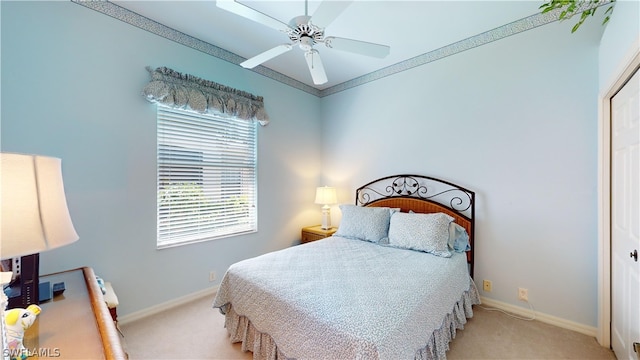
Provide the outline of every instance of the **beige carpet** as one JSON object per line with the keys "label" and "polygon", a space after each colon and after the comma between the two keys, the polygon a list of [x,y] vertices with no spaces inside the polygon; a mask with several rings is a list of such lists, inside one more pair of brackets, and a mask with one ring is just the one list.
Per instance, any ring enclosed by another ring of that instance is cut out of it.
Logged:
{"label": "beige carpet", "polygon": [[[476,306],[474,310],[474,317],[465,325],[465,329],[457,332],[456,339],[450,344],[451,348],[447,355],[449,359],[615,359],[613,352],[599,345],[594,338],[575,332],[559,328],[536,321],[524,321],[515,319],[498,312],[488,311]],[[223,326],[224,318],[217,309],[211,307],[213,297],[206,297],[172,310],[121,326],[125,336],[124,343],[130,359],[251,359],[253,354],[241,352],[239,344],[231,344]]]}

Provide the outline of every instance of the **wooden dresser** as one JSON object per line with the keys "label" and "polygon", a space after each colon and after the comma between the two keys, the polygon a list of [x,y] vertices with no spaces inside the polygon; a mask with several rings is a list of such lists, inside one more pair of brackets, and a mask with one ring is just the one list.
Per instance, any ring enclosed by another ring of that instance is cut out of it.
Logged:
{"label": "wooden dresser", "polygon": [[23,343],[27,349],[38,351],[40,359],[54,358],[73,359],[126,359],[127,356],[121,344],[120,337],[104,300],[93,270],[88,267],[81,268],[48,275],[40,277],[40,282],[49,281],[52,285],[59,282],[64,282],[66,288],[63,294],[39,305],[42,310],[33,325],[26,331]]}

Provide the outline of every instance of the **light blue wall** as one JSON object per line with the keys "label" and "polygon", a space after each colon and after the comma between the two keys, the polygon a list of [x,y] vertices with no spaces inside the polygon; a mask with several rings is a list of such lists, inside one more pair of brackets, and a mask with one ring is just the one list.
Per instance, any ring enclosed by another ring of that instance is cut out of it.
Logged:
{"label": "light blue wall", "polygon": [[599,53],[599,82],[601,91],[606,91],[615,79],[614,78],[620,70],[623,60],[629,61],[625,57],[629,56],[632,49],[637,49],[640,45],[640,1],[634,0],[621,0],[616,2],[613,14],[610,22],[605,29],[600,46]]}
{"label": "light blue wall", "polygon": [[553,23],[322,99],[323,123],[323,178],[337,187],[344,202],[353,202],[355,188],[373,179],[399,173],[414,173],[442,178],[476,191],[477,199],[475,280],[480,285],[485,278],[493,282],[493,291],[481,295],[525,308],[517,299],[517,287],[528,288],[530,301],[538,311],[589,326],[596,326],[596,275],[597,269],[596,188],[598,42],[603,29],[599,24],[586,24],[575,35],[570,33],[571,23]]}
{"label": "light blue wall", "polygon": [[[11,2],[1,1],[2,46],[1,149],[6,151],[43,154],[62,158],[65,186],[70,213],[81,240],[69,246],[43,253],[41,257],[41,273],[48,273],[87,265],[93,267],[97,274],[113,283],[120,300],[119,314],[124,315],[218,284],[208,282],[209,271],[217,270],[219,280],[229,265],[238,260],[288,246],[299,240],[300,227],[316,223],[321,210],[312,202],[320,171],[320,102],[318,98],[192,49],[180,45],[71,2]],[[141,90],[148,80],[147,66],[165,66],[265,97],[266,108],[272,120],[268,127],[259,127],[259,231],[254,234],[163,250],[156,250],[155,189],[155,106],[141,97]]]}
{"label": "light blue wall", "polygon": [[[240,259],[295,244],[301,226],[316,223],[320,212],[311,200],[322,169],[322,184],[338,186],[340,202],[352,203],[354,188],[370,180],[395,173],[415,173],[438,176],[477,191],[477,239],[476,280],[492,279],[494,291],[482,295],[517,305],[516,287],[528,287],[530,300],[539,311],[595,327],[596,301],[596,124],[598,83],[607,77],[637,35],[636,1],[620,1],[598,51],[598,43],[602,28],[592,21],[575,34],[568,33],[572,24],[552,24],[321,99],[312,96],[70,2],[1,2],[2,49],[1,150],[61,156],[70,211],[81,240],[72,245],[42,254],[42,273],[89,265],[115,285],[121,301],[120,314],[127,314],[217,284],[207,282],[210,269],[222,274],[228,265]],[[265,97],[272,124],[259,130],[259,233],[159,251],[155,247],[155,108],[139,95],[148,78],[146,65],[169,67]],[[339,211],[333,210],[335,223],[339,221]]]}

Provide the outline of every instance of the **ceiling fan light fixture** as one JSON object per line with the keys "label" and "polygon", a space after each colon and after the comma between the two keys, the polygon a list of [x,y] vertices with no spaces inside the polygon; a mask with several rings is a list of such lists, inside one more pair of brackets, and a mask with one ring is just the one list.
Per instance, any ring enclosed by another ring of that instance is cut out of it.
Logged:
{"label": "ceiling fan light fixture", "polygon": [[299,43],[299,47],[304,51],[309,51],[313,49],[313,46],[315,42],[313,39],[307,36],[304,36],[300,38]]}

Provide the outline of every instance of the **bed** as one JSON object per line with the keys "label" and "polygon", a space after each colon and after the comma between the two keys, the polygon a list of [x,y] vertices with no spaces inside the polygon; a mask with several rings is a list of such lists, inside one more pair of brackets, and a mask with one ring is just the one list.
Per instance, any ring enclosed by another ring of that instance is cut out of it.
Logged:
{"label": "bed", "polygon": [[394,175],[375,180],[357,189],[355,205],[340,205],[342,219],[337,232],[331,237],[277,251],[235,263],[226,271],[213,303],[225,316],[225,326],[232,342],[241,342],[243,351],[252,351],[255,359],[445,359],[450,342],[473,314],[472,305],[481,303],[472,277],[474,258],[474,192],[449,182],[420,175]]}

